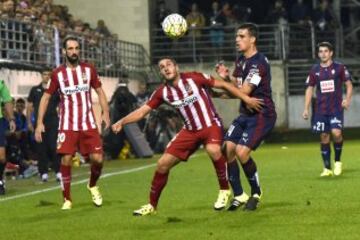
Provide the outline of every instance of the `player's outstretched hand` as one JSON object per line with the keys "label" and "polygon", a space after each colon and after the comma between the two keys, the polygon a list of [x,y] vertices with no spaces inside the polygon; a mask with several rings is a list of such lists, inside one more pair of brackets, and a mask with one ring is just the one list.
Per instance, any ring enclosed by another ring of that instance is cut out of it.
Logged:
{"label": "player's outstretched hand", "polygon": [[119,133],[122,129],[122,123],[123,122],[120,121],[116,122],[116,123],[112,125],[112,130],[115,134]]}
{"label": "player's outstretched hand", "polygon": [[108,129],[110,126],[110,120],[109,113],[103,113],[102,116],[102,121],[103,121],[105,125],[105,129]]}
{"label": "player's outstretched hand", "polygon": [[342,108],[345,108],[343,109],[348,110],[350,105],[350,101],[349,103],[345,98],[342,102]]}
{"label": "player's outstretched hand", "polygon": [[246,100],[247,108],[250,109],[254,110],[258,112],[263,108],[264,103],[263,99],[254,98],[250,98]]}
{"label": "player's outstretched hand", "polygon": [[221,79],[222,78],[224,80],[228,79],[229,75],[229,70],[225,65],[223,61],[220,61],[220,62],[216,64],[215,69],[215,70]]}
{"label": "player's outstretched hand", "polygon": [[35,131],[35,140],[38,142],[42,142],[42,133],[45,132],[45,129],[43,124],[42,123],[38,123],[36,128]]}
{"label": "player's outstretched hand", "polygon": [[305,120],[307,120],[309,118],[309,114],[307,109],[305,109],[302,115]]}

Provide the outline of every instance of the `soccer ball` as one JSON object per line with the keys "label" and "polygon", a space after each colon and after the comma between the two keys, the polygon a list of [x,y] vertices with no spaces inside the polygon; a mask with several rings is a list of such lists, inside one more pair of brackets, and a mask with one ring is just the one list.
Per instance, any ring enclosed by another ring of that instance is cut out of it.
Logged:
{"label": "soccer ball", "polygon": [[176,39],[181,37],[186,33],[187,29],[187,24],[186,20],[180,15],[175,13],[169,15],[163,20],[162,24],[162,28],[164,32],[169,38]]}

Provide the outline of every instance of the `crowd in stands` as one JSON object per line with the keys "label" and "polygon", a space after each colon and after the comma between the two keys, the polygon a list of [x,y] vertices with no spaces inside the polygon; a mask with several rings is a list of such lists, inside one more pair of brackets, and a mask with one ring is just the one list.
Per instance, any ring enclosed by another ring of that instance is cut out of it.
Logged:
{"label": "crowd in stands", "polygon": [[105,37],[117,37],[110,32],[103,20],[98,20],[97,26],[95,28],[90,26],[91,25],[71,15],[67,6],[54,4],[52,0],[22,0],[18,1],[12,0],[0,0],[0,15],[3,20],[9,18],[27,22],[35,22],[41,25],[49,25],[57,27],[59,29],[60,35],[65,34],[65,30],[84,34],[88,36]]}
{"label": "crowd in stands", "polygon": [[[185,16],[190,27],[206,27],[217,28],[225,26],[231,26],[250,21],[260,24],[289,23],[294,23],[307,24],[311,22],[317,27],[322,30],[337,26],[340,20],[336,18],[330,0],[319,0],[317,8],[312,9],[312,1],[302,0],[288,0],[262,1],[258,0],[248,1],[220,1],[215,0],[205,2],[210,6],[204,6],[204,2],[183,0],[178,2],[180,3],[180,12]],[[160,0],[155,17],[155,25],[159,26],[163,19],[171,12],[167,7],[165,1]],[[203,10],[199,5],[201,2]]]}

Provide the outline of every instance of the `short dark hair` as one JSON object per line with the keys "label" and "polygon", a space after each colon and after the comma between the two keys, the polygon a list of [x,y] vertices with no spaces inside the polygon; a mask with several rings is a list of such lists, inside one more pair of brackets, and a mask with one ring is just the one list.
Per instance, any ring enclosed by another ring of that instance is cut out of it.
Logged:
{"label": "short dark hair", "polygon": [[69,35],[65,37],[63,41],[63,48],[66,49],[67,43],[69,41],[74,41],[78,42],[78,43],[80,47],[80,42],[78,38],[77,37],[72,35]]}
{"label": "short dark hair", "polygon": [[16,101],[16,105],[18,103],[25,104],[25,100],[22,98],[18,98]]}
{"label": "short dark hair", "polygon": [[167,56],[163,57],[161,57],[158,62],[159,65],[160,61],[165,60],[163,59],[167,59],[173,62],[175,66],[176,64],[177,66],[177,62],[176,61],[173,57]]}
{"label": "short dark hair", "polygon": [[333,53],[334,49],[333,45],[329,42],[323,41],[325,42],[321,42],[317,44],[317,51],[319,51],[320,47],[326,47],[331,51],[332,51]]}
{"label": "short dark hair", "polygon": [[239,26],[237,30],[242,29],[247,29],[251,37],[252,36],[256,38],[256,40],[255,42],[257,42],[259,32],[258,27],[256,24],[252,23],[244,23]]}

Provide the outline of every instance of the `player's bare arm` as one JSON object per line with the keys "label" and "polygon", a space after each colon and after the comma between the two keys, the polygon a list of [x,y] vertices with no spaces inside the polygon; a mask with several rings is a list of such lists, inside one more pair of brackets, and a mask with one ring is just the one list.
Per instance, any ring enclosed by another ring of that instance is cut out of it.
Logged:
{"label": "player's bare arm", "polygon": [[117,133],[121,131],[123,126],[129,123],[137,122],[138,121],[142,119],[148,114],[152,111],[151,110],[153,109],[146,104],[144,105],[130,113],[126,116],[118,121],[114,124],[112,125],[112,129],[114,133]]}
{"label": "player's bare arm", "polygon": [[232,84],[224,81],[216,80],[215,79],[214,86],[216,88],[222,88],[228,91],[229,93],[242,100],[246,103],[248,107],[257,111],[259,111],[262,109],[263,101],[262,99],[253,98],[249,97],[250,92],[251,94],[252,88],[249,86],[246,87],[250,90],[246,91],[248,89],[242,88],[240,89],[236,87]]}
{"label": "player's bare arm", "polygon": [[26,113],[26,117],[28,129],[29,131],[34,132],[34,127],[31,120],[31,117],[34,111],[34,108],[33,103],[28,101],[27,104]]}
{"label": "player's bare arm", "polygon": [[50,94],[45,92],[42,97],[40,101],[38,113],[37,124],[35,131],[35,140],[38,142],[42,142],[42,132],[45,132],[45,128],[43,122],[44,116],[48,106],[51,96]]}
{"label": "player's bare arm", "polygon": [[14,107],[12,103],[13,102],[7,102],[4,104],[4,108],[6,113],[7,119],[8,117],[10,131],[11,133],[15,132],[16,128],[15,120],[14,115]]}
{"label": "player's bare arm", "polygon": [[110,125],[109,108],[106,96],[102,88],[103,87],[99,87],[95,89],[96,93],[98,94],[99,100],[100,105],[102,109],[102,122],[106,123],[105,124],[105,129],[106,129],[111,126]]}
{"label": "player's bare arm", "polygon": [[342,106],[345,110],[349,110],[348,109],[350,106],[352,95],[353,90],[353,86],[351,81],[347,81],[345,82],[346,90],[346,96],[344,100],[342,102]]}
{"label": "player's bare arm", "polygon": [[313,88],[314,87],[310,86],[308,87],[307,88],[305,94],[305,99],[304,110],[302,115],[305,120],[309,118],[309,110],[312,97],[313,93]]}

